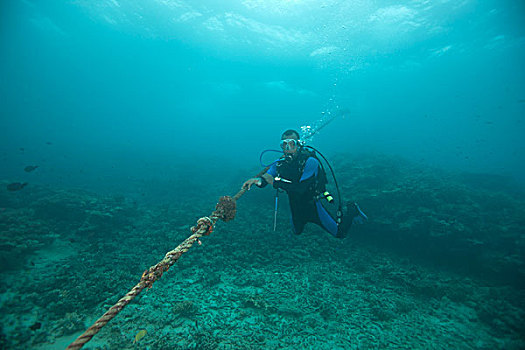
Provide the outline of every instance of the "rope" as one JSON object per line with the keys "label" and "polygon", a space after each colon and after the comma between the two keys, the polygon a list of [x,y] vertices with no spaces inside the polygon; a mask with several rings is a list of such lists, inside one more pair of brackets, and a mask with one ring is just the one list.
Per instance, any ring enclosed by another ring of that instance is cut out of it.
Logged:
{"label": "rope", "polygon": [[66,349],[73,350],[80,349],[128,304],[145,288],[150,289],[155,281],[161,278],[164,272],[168,271],[171,266],[181,257],[181,255],[188,251],[199,238],[211,234],[216,223],[220,219],[227,222],[234,219],[236,211],[236,200],[244,194],[246,190],[242,188],[233,198],[228,196],[221,197],[215,211],[208,217],[203,217],[197,220],[197,225],[190,229],[194,233],[190,236],[174,249],[168,252],[160,262],[144,271],[139,283],[113,306],[90,327],[72,343]]}

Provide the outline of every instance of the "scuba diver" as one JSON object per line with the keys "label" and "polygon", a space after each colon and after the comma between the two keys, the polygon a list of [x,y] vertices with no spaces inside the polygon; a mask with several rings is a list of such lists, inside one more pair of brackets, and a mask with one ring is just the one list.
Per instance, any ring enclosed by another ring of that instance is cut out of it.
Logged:
{"label": "scuba diver", "polygon": [[[364,224],[368,219],[356,203],[348,202],[345,215],[342,215],[341,195],[339,195],[339,206],[336,219],[328,212],[321,202],[323,198],[331,203],[335,200],[326,189],[327,178],[323,167],[317,156],[315,151],[311,151],[312,147],[304,145],[297,131],[291,129],[284,132],[281,137],[281,145],[284,155],[279,160],[275,161],[261,177],[252,178],[244,182],[242,188],[249,190],[253,185],[262,188],[270,184],[278,190],[284,190],[288,194],[292,220],[292,231],[299,236],[303,231],[307,222],[314,223],[337,238],[344,238],[352,224]],[[338,187],[334,176],[335,186]]]}

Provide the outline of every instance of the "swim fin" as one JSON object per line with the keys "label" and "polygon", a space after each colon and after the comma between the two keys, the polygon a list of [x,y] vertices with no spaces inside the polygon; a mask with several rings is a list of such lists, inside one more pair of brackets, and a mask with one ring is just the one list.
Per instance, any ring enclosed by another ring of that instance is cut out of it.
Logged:
{"label": "swim fin", "polygon": [[353,213],[352,218],[353,216],[352,223],[355,224],[362,224],[367,223],[368,219],[367,215],[363,212],[357,203],[352,203],[354,204],[349,204],[349,206],[347,209],[350,213],[353,207]]}
{"label": "swim fin", "polygon": [[346,211],[341,223],[338,228],[338,232],[336,236],[338,238],[345,238],[350,228],[354,224],[364,224],[369,219],[360,208],[357,203],[353,202],[348,202],[347,205]]}

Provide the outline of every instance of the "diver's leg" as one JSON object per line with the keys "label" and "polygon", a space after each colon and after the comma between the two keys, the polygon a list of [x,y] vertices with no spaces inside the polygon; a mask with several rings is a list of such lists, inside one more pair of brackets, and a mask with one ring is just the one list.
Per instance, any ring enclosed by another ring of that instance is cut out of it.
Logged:
{"label": "diver's leg", "polygon": [[316,220],[312,222],[314,222],[320,226],[326,231],[335,237],[338,237],[338,226],[336,221],[324,207],[319,200],[314,200],[315,205],[316,209]]}
{"label": "diver's leg", "polygon": [[300,201],[290,198],[289,203],[290,204],[291,218],[292,232],[296,235],[300,235],[303,231],[305,226],[308,221],[307,211],[305,211],[304,205]]}
{"label": "diver's leg", "polygon": [[306,222],[305,220],[301,219],[297,219],[297,217],[292,214],[291,217],[292,227],[292,231],[295,235],[299,235],[303,232]]}
{"label": "diver's leg", "polygon": [[366,215],[360,208],[357,203],[352,202],[348,202],[345,215],[343,216],[342,221],[338,228],[338,232],[336,237],[341,238],[345,238],[352,224],[364,224],[369,219]]}

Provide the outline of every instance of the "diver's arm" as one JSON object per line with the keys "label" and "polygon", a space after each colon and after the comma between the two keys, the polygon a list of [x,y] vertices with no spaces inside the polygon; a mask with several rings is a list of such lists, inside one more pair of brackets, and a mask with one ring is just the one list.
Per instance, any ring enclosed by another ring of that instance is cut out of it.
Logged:
{"label": "diver's arm", "polygon": [[262,175],[262,179],[268,184],[273,185],[274,179],[274,177],[268,173],[266,173]]}
{"label": "diver's arm", "polygon": [[242,188],[243,189],[250,190],[251,188],[254,184],[257,185],[257,183],[262,179],[258,178],[250,178],[243,183]]}
{"label": "diver's arm", "polygon": [[268,184],[273,184],[274,180],[274,176],[271,174],[276,173],[275,165],[272,165],[269,170],[260,177],[254,178],[252,178],[244,182],[242,188],[246,188],[247,190],[251,190],[251,186],[255,185],[260,188],[264,187]]}
{"label": "diver's arm", "polygon": [[275,163],[272,163],[268,170],[261,177],[257,178],[259,180],[256,184],[259,188],[263,188],[270,184],[272,185],[274,181],[274,178],[277,174],[277,161],[273,162]]}
{"label": "diver's arm", "polygon": [[260,188],[264,188],[265,187],[269,184],[273,184],[274,180],[274,178],[271,174],[267,173],[266,173],[261,176],[262,177],[255,178],[256,182],[254,184]]}

